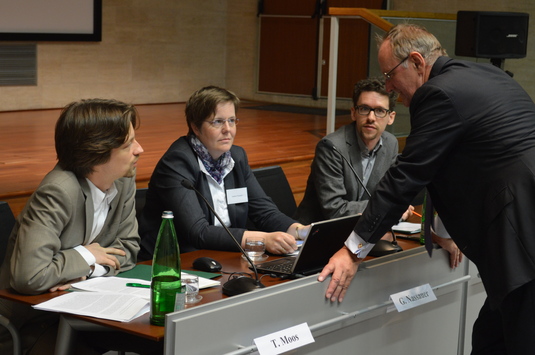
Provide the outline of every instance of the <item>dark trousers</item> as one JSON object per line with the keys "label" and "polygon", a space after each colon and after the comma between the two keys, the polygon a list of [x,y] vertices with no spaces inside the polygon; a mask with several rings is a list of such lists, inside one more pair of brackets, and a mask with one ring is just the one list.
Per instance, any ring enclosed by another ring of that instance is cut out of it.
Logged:
{"label": "dark trousers", "polygon": [[498,309],[490,309],[488,298],[485,302],[473,327],[472,340],[472,355],[494,355],[503,354],[512,355],[535,354],[535,280],[534,280],[512,291],[504,300]]}

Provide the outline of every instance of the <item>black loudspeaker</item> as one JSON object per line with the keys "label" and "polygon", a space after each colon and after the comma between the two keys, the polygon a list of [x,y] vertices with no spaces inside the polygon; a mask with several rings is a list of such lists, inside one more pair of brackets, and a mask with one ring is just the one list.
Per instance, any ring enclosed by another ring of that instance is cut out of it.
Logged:
{"label": "black loudspeaker", "polygon": [[526,56],[529,17],[529,13],[503,12],[471,11],[458,11],[457,16],[455,53],[458,56],[463,56],[483,58],[522,58]]}

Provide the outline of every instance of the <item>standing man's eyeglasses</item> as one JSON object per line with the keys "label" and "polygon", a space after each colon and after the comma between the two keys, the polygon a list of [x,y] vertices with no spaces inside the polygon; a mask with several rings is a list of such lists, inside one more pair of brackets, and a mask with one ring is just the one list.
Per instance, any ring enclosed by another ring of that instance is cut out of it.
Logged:
{"label": "standing man's eyeglasses", "polygon": [[382,74],[385,76],[386,80],[390,80],[392,76],[393,71],[409,58],[410,55],[407,55],[405,58],[400,61],[397,65],[387,72]]}

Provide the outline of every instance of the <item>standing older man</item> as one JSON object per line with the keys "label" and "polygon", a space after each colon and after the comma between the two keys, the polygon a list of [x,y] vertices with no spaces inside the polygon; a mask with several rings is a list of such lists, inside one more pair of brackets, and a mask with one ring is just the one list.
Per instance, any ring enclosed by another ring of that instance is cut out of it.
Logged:
{"label": "standing older man", "polygon": [[[488,296],[473,329],[473,354],[533,354],[535,350],[535,309],[533,303],[535,296],[535,220],[532,215],[535,208],[535,105],[527,93],[507,74],[494,66],[450,59],[434,36],[419,26],[404,24],[396,26],[387,33],[380,44],[378,59],[387,81],[387,90],[399,92],[405,105],[410,107],[411,131],[405,148],[397,163],[386,173],[344,248],[335,254],[319,276],[320,282],[333,273],[326,295],[331,300],[342,300],[359,264],[372,246],[396,220],[416,193],[426,186],[448,231],[463,253],[477,265]],[[463,205],[463,213],[458,213],[458,205]]]}

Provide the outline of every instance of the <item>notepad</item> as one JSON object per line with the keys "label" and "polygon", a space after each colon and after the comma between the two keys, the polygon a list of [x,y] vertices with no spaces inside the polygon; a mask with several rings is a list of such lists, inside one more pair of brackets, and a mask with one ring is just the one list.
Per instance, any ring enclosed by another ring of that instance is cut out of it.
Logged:
{"label": "notepad", "polygon": [[401,222],[396,225],[393,226],[392,229],[394,232],[406,234],[411,234],[420,233],[421,231],[421,223],[420,223]]}

